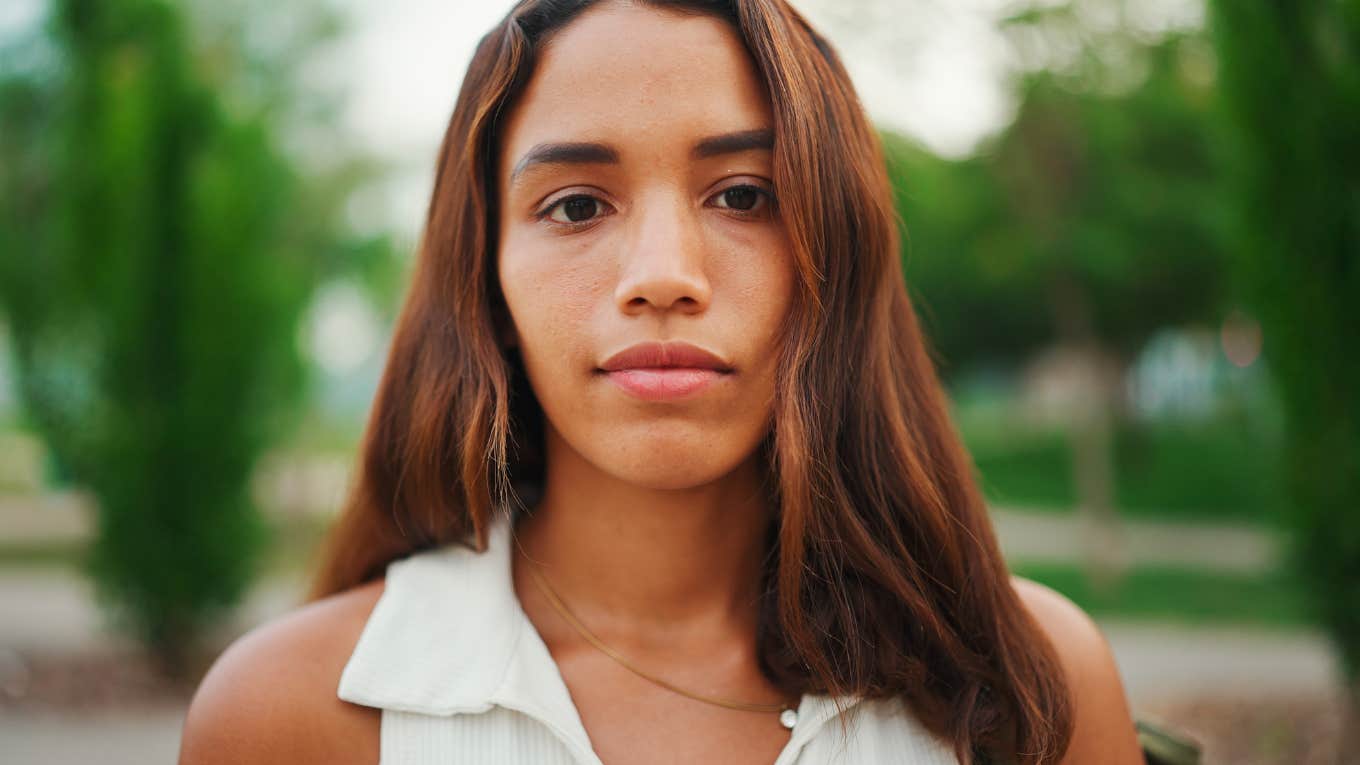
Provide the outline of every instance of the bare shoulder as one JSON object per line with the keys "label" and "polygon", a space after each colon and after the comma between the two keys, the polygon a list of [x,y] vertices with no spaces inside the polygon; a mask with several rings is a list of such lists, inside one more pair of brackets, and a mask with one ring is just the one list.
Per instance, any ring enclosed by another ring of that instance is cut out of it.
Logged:
{"label": "bare shoulder", "polygon": [[218,763],[376,763],[379,758],[380,710],[353,704],[337,698],[339,676],[385,586],[383,578],[308,604],[256,627],[233,642],[216,660],[195,692],[184,722],[179,765],[214,765]]}
{"label": "bare shoulder", "polygon": [[1046,586],[1025,578],[1012,576],[1012,584],[1020,599],[1054,645],[1073,696],[1074,727],[1071,745],[1062,763],[1142,763],[1131,713],[1119,672],[1107,640],[1090,616],[1065,596]]}
{"label": "bare shoulder", "polygon": [[1012,585],[1024,605],[1055,642],[1061,652],[1064,648],[1094,650],[1097,643],[1104,644],[1105,639],[1089,615],[1067,597],[1048,586],[1020,576],[1011,576]]}

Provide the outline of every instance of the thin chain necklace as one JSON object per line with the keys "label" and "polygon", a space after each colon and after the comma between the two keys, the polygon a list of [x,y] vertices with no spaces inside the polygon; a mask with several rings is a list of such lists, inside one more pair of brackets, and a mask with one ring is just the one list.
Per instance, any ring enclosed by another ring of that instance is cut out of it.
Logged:
{"label": "thin chain necklace", "polygon": [[569,609],[548,582],[536,563],[520,547],[520,552],[528,563],[531,574],[540,590],[560,616],[572,626],[584,639],[615,661],[636,675],[670,691],[698,701],[734,710],[765,713],[778,713],[780,725],[791,730],[797,722],[797,711],[786,703],[758,703],[737,701],[698,694],[678,687],[637,667],[594,635]]}

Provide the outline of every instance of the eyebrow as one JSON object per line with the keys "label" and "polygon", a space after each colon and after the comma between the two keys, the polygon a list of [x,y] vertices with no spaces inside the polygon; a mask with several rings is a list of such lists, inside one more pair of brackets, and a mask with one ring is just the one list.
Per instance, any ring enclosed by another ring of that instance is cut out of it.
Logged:
{"label": "eyebrow", "polygon": [[[594,142],[540,143],[527,151],[512,170],[510,178],[511,184],[533,166],[561,164],[619,164],[620,156],[616,149],[606,144]],[[697,142],[691,150],[691,158],[701,159],[753,150],[773,150],[774,135],[772,130],[764,128],[727,133],[705,138]]]}
{"label": "eyebrow", "polygon": [[729,133],[706,138],[698,142],[692,150],[692,158],[699,159],[752,150],[772,150],[774,145],[774,135],[771,129],[755,129]]}

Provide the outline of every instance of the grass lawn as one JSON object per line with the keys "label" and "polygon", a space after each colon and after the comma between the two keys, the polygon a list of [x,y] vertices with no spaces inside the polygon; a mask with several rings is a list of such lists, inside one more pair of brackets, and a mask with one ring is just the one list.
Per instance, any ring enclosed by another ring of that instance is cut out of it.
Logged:
{"label": "grass lawn", "polygon": [[1237,624],[1273,627],[1303,626],[1310,623],[1300,589],[1282,573],[1241,575],[1199,571],[1191,569],[1145,567],[1132,570],[1111,593],[1097,593],[1078,566],[1064,564],[1032,564],[1014,565],[1012,572],[1047,585],[1067,596],[1092,615],[1133,619],[1172,620],[1190,624]]}
{"label": "grass lawn", "polygon": [[[1244,424],[1228,421],[1200,424],[1122,425],[1115,434],[1116,504],[1125,517],[1274,524],[1286,502],[1278,469],[1282,456],[1275,443]],[[1065,433],[1000,426],[974,419],[961,419],[964,440],[975,462],[984,493],[992,504],[1064,512],[1075,505],[1069,444]]]}

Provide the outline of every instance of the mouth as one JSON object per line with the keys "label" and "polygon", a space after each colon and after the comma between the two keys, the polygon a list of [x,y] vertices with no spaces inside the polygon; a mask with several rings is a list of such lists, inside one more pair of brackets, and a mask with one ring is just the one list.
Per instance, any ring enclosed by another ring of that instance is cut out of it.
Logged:
{"label": "mouth", "polygon": [[628,393],[644,400],[655,401],[686,397],[703,391],[731,374],[711,369],[669,367],[665,368],[637,368],[603,372],[611,381]]}
{"label": "mouth", "polygon": [[597,374],[603,374],[627,393],[644,400],[655,401],[687,397],[709,388],[735,372],[734,367],[716,354],[694,345],[682,342],[663,343],[649,342],[632,346],[610,357],[596,370]]}
{"label": "mouth", "polygon": [[600,365],[601,371],[610,372],[632,369],[668,369],[672,368],[705,369],[720,372],[732,372],[734,367],[715,353],[695,345],[681,341],[665,342],[646,342],[633,345],[613,355]]}

